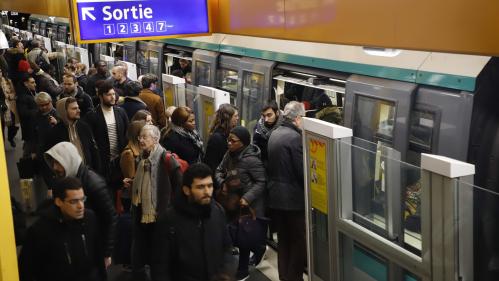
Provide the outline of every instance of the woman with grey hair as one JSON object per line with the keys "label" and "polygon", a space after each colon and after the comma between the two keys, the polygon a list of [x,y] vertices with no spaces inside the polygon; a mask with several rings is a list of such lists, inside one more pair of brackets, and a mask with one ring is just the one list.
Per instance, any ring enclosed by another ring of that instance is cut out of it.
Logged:
{"label": "woman with grey hair", "polygon": [[158,216],[166,210],[170,204],[171,195],[173,191],[179,187],[181,176],[178,163],[172,156],[166,162],[167,152],[159,143],[160,137],[160,131],[155,125],[146,125],[141,129],[138,139],[139,147],[141,151],[134,179],[128,179],[124,185],[132,185],[132,246],[132,269],[135,280],[146,280],[145,265],[152,257],[154,246],[152,243],[154,230]]}

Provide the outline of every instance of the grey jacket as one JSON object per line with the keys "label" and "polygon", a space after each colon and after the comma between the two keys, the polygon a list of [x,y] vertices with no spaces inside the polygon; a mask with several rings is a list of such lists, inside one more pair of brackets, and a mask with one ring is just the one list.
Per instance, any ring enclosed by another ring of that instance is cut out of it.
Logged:
{"label": "grey jacket", "polygon": [[256,212],[257,217],[264,217],[265,208],[264,204],[265,200],[265,189],[266,179],[265,170],[262,162],[260,159],[260,149],[251,143],[238,154],[231,154],[228,150],[226,153],[222,161],[218,167],[215,174],[215,179],[218,185],[221,186],[225,179],[228,170],[237,169],[243,189],[242,199],[245,199]]}
{"label": "grey jacket", "polygon": [[271,134],[268,144],[268,170],[269,207],[273,209],[284,210],[304,210],[305,205],[304,192],[303,154],[301,130],[287,120]]}

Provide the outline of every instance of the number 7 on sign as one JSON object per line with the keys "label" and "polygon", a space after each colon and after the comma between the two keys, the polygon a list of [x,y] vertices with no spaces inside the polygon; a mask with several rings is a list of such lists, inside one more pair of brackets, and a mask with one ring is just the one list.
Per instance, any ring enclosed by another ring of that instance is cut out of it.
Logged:
{"label": "number 7 on sign", "polygon": [[159,32],[163,32],[167,30],[166,22],[164,21],[157,21],[156,24],[156,31]]}

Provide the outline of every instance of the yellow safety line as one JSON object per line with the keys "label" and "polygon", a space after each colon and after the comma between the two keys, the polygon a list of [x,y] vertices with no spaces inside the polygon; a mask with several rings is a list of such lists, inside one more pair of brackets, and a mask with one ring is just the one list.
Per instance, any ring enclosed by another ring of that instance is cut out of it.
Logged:
{"label": "yellow safety line", "polygon": [[[12,211],[10,199],[10,191],[8,179],[8,175],[6,163],[4,142],[2,137],[0,140],[0,234],[0,281],[14,281],[19,280],[17,261],[17,257],[15,240],[13,222]],[[3,128],[0,128],[0,136],[2,136],[1,132]]]}

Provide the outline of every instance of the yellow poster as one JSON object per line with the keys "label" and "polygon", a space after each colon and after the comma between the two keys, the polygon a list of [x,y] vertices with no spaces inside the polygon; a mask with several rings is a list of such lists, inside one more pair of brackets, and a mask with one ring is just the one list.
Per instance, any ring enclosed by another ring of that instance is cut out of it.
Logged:
{"label": "yellow poster", "polygon": [[164,94],[165,104],[165,111],[168,106],[172,106],[175,105],[174,102],[174,93],[173,89],[174,85],[167,83],[163,83]]}
{"label": "yellow poster", "polygon": [[214,103],[211,101],[204,99],[203,100],[203,127],[203,131],[202,133],[205,140],[207,140],[208,139],[209,131],[210,126],[214,117],[215,110],[214,109]]}
{"label": "yellow poster", "polygon": [[315,138],[309,138],[308,140],[309,158],[310,156],[309,167],[309,182],[311,198],[311,203],[312,207],[324,213],[324,214],[328,214],[328,204],[327,181],[327,174],[326,151],[326,142],[322,140]]}

